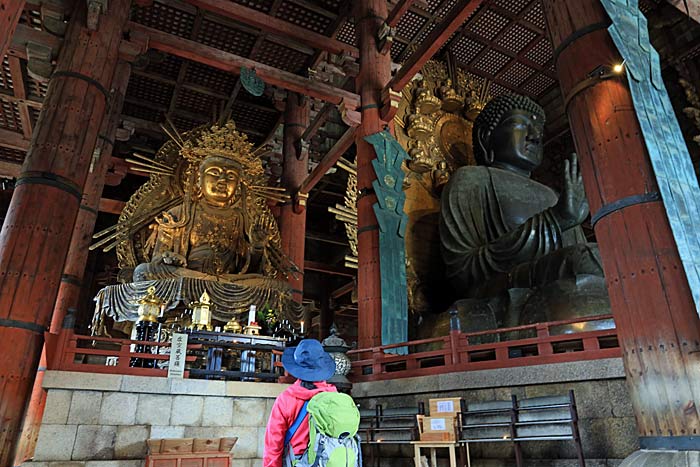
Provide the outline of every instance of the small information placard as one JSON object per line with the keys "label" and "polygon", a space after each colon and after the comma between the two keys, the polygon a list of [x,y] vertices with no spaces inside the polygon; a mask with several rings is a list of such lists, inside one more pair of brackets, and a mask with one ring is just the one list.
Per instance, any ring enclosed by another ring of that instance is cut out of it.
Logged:
{"label": "small information placard", "polygon": [[455,412],[453,400],[446,400],[442,401],[438,401],[437,404],[437,411],[438,413],[449,412]]}
{"label": "small information placard", "polygon": [[431,430],[436,431],[444,431],[446,430],[446,426],[445,419],[443,418],[431,418],[430,421],[430,426]]}
{"label": "small information placard", "polygon": [[172,337],[170,357],[168,371],[168,378],[184,378],[185,363],[188,335],[183,333],[173,333]]}

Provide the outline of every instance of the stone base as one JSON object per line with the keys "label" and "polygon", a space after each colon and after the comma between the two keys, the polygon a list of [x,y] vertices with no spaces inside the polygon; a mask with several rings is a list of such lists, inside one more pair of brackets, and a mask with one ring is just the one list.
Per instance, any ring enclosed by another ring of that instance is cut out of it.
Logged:
{"label": "stone base", "polygon": [[635,452],[624,460],[619,467],[700,467],[700,450],[696,451],[680,451],[658,450],[640,450]]}

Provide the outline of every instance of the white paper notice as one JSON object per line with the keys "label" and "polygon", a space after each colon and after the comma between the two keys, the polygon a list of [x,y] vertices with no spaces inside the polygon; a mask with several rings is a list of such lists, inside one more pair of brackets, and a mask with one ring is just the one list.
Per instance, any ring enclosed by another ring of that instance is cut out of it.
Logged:
{"label": "white paper notice", "polygon": [[445,419],[443,418],[431,418],[430,423],[430,427],[432,431],[445,431],[446,427]]}
{"label": "white paper notice", "polygon": [[437,404],[437,412],[454,412],[454,404],[452,400],[448,400],[450,401],[438,401]]}
{"label": "white paper notice", "polygon": [[186,348],[187,348],[188,335],[183,333],[173,333],[172,338],[169,364],[168,371],[168,378],[183,378],[185,369]]}

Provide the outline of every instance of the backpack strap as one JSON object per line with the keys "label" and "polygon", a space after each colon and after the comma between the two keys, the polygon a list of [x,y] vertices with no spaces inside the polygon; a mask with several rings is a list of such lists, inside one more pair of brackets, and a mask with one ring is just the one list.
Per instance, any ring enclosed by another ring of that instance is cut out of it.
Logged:
{"label": "backpack strap", "polygon": [[289,445],[293,437],[297,431],[307,414],[307,406],[309,402],[307,399],[304,403],[294,422],[287,432],[285,438],[285,446]]}

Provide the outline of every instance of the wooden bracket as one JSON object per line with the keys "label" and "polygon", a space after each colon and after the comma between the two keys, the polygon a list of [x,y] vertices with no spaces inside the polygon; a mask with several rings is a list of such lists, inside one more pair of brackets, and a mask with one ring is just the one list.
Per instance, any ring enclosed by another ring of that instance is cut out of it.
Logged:
{"label": "wooden bracket", "polygon": [[53,70],[52,60],[53,56],[53,48],[30,41],[28,41],[25,47],[27,59],[27,72],[29,76],[38,81],[43,82],[48,82]]}
{"label": "wooden bracket", "polygon": [[67,27],[67,23],[65,20],[65,13],[66,7],[63,2],[59,0],[53,1],[41,1],[40,13],[43,29],[56,36],[63,37],[65,34]]}
{"label": "wooden bracket", "polygon": [[376,41],[378,50],[382,55],[386,55],[390,51],[396,32],[396,28],[390,27],[385,21],[380,27],[377,33]]}
{"label": "wooden bracket", "polygon": [[380,110],[380,118],[387,123],[392,121],[398,109],[402,96],[401,92],[396,92],[388,86],[383,89],[381,94],[382,106]]}
{"label": "wooden bracket", "polygon": [[310,194],[306,193],[296,192],[293,197],[293,209],[295,214],[301,214],[305,210],[309,196]]}
{"label": "wooden bracket", "polygon": [[344,98],[338,106],[339,111],[342,119],[345,124],[351,127],[358,127],[361,122],[361,112],[357,110],[354,110],[352,103],[348,104]]}
{"label": "wooden bracket", "polygon": [[145,55],[149,47],[149,36],[138,31],[131,31],[129,35],[129,40],[122,40],[119,47],[119,58],[130,63],[139,62],[137,61],[147,60],[146,55]]}

